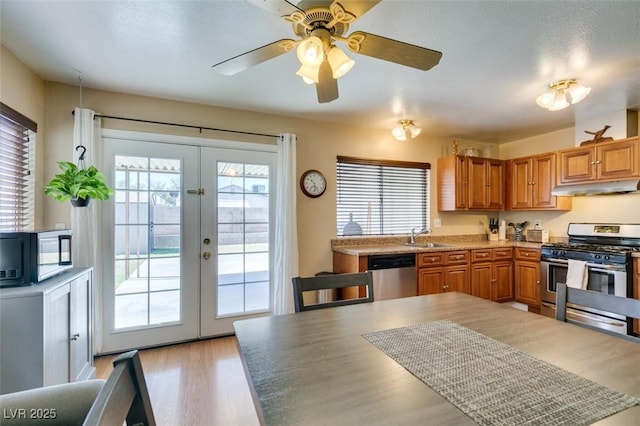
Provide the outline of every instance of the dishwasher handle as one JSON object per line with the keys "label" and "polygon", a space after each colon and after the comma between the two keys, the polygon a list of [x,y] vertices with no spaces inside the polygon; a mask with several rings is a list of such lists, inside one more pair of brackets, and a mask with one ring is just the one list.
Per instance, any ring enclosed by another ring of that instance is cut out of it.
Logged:
{"label": "dishwasher handle", "polygon": [[415,254],[402,254],[400,255],[374,255],[368,257],[368,270],[374,270],[398,268],[415,267],[416,263]]}

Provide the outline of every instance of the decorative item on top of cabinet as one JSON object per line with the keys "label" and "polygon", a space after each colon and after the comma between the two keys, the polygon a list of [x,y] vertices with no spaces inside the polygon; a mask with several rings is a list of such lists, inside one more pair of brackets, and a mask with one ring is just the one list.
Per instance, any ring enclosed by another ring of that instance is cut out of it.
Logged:
{"label": "decorative item on top of cabinet", "polygon": [[540,249],[517,247],[515,249],[514,273],[515,301],[527,304],[530,312],[540,313],[541,295],[540,283],[541,281],[540,272]]}
{"label": "decorative item on top of cabinet", "polygon": [[556,183],[556,153],[546,153],[537,155],[517,158],[508,160],[506,164],[506,185],[507,207],[511,210],[572,210],[572,197],[563,197],[553,196],[551,193]]}
{"label": "decorative item on top of cabinet", "polygon": [[434,294],[450,291],[456,291],[470,294],[469,257],[469,250],[457,250],[453,251],[423,253],[417,254],[418,278],[418,295]]}
{"label": "decorative item on top of cabinet", "polygon": [[585,133],[590,134],[595,136],[590,140],[581,141],[580,146],[582,146],[597,143],[613,141],[614,139],[611,137],[603,137],[603,135],[611,126],[606,124],[605,127],[599,130],[594,132],[590,131],[584,131]]}
{"label": "decorative item on top of cabinet", "polygon": [[613,181],[640,177],[640,142],[638,136],[614,141],[588,145],[584,147],[562,150],[558,152],[558,168],[559,172],[558,185],[593,182],[594,181]]}
{"label": "decorative item on top of cabinet", "polygon": [[471,294],[475,296],[498,302],[505,302],[513,299],[513,278],[512,247],[504,247],[506,248],[484,249],[475,249],[471,250]]}
{"label": "decorative item on top of cabinet", "polygon": [[474,210],[502,210],[504,206],[504,162],[500,160],[487,158],[455,155],[438,158],[437,164],[438,174],[437,190],[439,211]]}

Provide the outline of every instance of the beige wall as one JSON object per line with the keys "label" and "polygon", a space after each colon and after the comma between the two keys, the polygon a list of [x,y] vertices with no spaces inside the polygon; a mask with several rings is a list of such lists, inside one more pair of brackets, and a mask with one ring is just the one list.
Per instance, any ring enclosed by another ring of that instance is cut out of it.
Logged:
{"label": "beige wall", "polygon": [[[0,101],[37,123],[38,129],[36,148],[36,165],[42,164],[46,149],[46,140],[44,136],[46,130],[45,123],[44,83],[40,78],[15,57],[16,56],[2,45],[0,45]],[[42,205],[44,198],[42,191],[38,191],[35,200],[36,213],[35,218],[35,225],[36,229],[43,227],[43,210]],[[36,187],[42,189],[43,169],[37,166],[35,173]]]}
{"label": "beige wall", "polygon": [[[451,139],[430,137],[428,128],[416,139],[404,142],[395,141],[387,130],[371,129],[320,122],[147,97],[94,90],[86,87],[83,91],[83,106],[104,114],[160,121],[164,121],[271,134],[286,132],[298,134],[297,177],[311,167],[322,171],[328,179],[328,191],[319,199],[308,199],[298,190],[298,218],[300,261],[300,274],[307,275],[331,268],[330,240],[336,236],[335,201],[335,160],[337,155],[428,162],[432,164],[431,194],[431,217],[442,219],[442,227],[433,229],[435,235],[485,233],[487,215],[482,213],[448,212],[438,213],[436,202],[436,159],[450,151]],[[79,103],[79,89],[73,86],[42,81],[2,47],[1,100],[39,123],[38,194],[42,194],[42,181],[48,181],[57,171],[56,161],[70,160],[73,147],[72,137],[73,119],[71,112]],[[565,236],[568,221],[639,222],[640,194],[619,196],[593,197],[575,197],[573,211],[560,213],[546,212],[500,213],[500,218],[516,222],[540,219],[553,236]],[[511,158],[573,146],[574,132],[572,128],[495,147],[472,141],[459,141],[460,148],[471,146],[491,150],[501,158]],[[193,131],[162,126],[148,125],[105,119],[102,127],[223,139],[232,139],[231,134]],[[57,222],[70,223],[70,208],[68,203],[61,204],[39,195],[36,210],[42,226],[51,227]],[[271,138],[243,137],[248,142],[275,143]]]}
{"label": "beige wall", "polygon": [[[328,179],[328,190],[318,199],[307,198],[298,190],[298,217],[300,264],[300,272],[305,275],[333,268],[329,241],[336,236],[335,202],[335,163],[337,155],[428,162],[434,166],[437,159],[451,142],[447,139],[429,137],[427,128],[417,139],[404,142],[395,141],[388,131],[325,123],[181,102],[83,88],[83,107],[108,115],[172,122],[271,134],[285,132],[294,133],[298,136],[297,155],[297,176],[311,168],[321,170]],[[70,159],[71,154],[73,118],[71,112],[79,101],[79,88],[47,81],[45,85],[45,97],[47,108],[47,136],[51,149],[43,165],[46,181],[56,173],[56,162]],[[205,131],[202,135],[193,130],[104,119],[102,127],[162,133],[175,133],[190,136],[229,139],[230,134],[218,132]],[[434,233],[480,233],[477,223],[485,215],[450,215],[442,218],[444,226]],[[57,222],[69,223],[70,206],[46,199],[46,226],[52,226]],[[246,137],[241,139],[253,142],[276,143],[272,138]],[[431,208],[432,216],[437,216],[435,201],[435,177],[431,183],[434,196]],[[464,142],[468,146],[474,142]]]}

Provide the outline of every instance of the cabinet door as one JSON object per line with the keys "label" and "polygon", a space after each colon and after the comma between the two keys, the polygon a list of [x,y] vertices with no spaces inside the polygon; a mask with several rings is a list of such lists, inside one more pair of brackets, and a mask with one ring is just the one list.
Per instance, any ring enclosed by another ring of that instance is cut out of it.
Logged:
{"label": "cabinet door", "polygon": [[504,163],[500,160],[486,160],[487,166],[487,185],[485,186],[487,195],[487,201],[486,208],[501,210],[504,206]]}
{"label": "cabinet door", "polygon": [[510,171],[511,175],[510,186],[510,207],[513,209],[524,209],[529,208],[533,205],[532,196],[532,161],[528,158],[524,158],[520,159],[517,159],[510,162]]}
{"label": "cabinet door", "polygon": [[445,286],[445,291],[456,291],[471,294],[470,281],[470,271],[467,265],[451,266],[445,268],[444,278]]}
{"label": "cabinet door", "polygon": [[496,262],[493,266],[493,277],[492,300],[499,302],[503,302],[513,300],[513,266],[512,262],[508,262]]}
{"label": "cabinet door", "polygon": [[69,330],[70,300],[69,285],[66,284],[47,294],[44,301],[44,358],[43,360],[44,368],[43,386],[55,385],[69,382]]}
{"label": "cabinet door", "polygon": [[461,156],[456,156],[455,177],[455,205],[456,209],[465,209],[468,207],[469,191],[469,173],[467,157]]}
{"label": "cabinet door", "polygon": [[598,167],[598,173],[597,177],[600,179],[613,179],[626,178],[640,176],[640,167],[638,164],[638,140],[636,139],[597,147],[597,157],[596,164]]}
{"label": "cabinet door", "polygon": [[478,263],[471,265],[471,294],[474,296],[491,300],[492,296],[492,289],[493,269],[491,263]]}
{"label": "cabinet door", "polygon": [[420,268],[418,274],[418,294],[420,295],[435,294],[443,292],[444,276],[444,267],[435,267],[433,268]]}
{"label": "cabinet door", "polygon": [[532,190],[531,207],[536,208],[555,208],[557,205],[557,197],[550,195],[555,185],[556,167],[556,158],[555,154],[549,154],[547,155],[537,156],[532,158],[532,163],[531,186]]}
{"label": "cabinet door", "polygon": [[468,207],[471,209],[485,209],[488,205],[488,192],[487,187],[489,184],[487,180],[487,162],[481,158],[468,157],[468,179],[469,183],[468,188]]}
{"label": "cabinet door", "polygon": [[559,152],[560,172],[559,182],[562,184],[567,184],[596,179],[595,156],[595,148],[586,148],[582,149],[573,149]]}
{"label": "cabinet door", "polygon": [[540,266],[539,262],[533,262],[521,261],[515,260],[515,267],[514,277],[515,287],[515,300],[536,307],[540,305]]}
{"label": "cabinet door", "polygon": [[91,297],[90,290],[90,274],[85,274],[70,283],[70,357],[69,361],[70,367],[70,374],[69,381],[77,381],[87,379],[88,371],[91,367],[92,363],[90,308]]}

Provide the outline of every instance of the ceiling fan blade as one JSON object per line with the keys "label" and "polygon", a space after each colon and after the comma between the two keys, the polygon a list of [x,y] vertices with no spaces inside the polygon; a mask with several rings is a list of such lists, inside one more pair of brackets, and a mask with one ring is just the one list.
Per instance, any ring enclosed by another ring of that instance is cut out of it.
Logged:
{"label": "ceiling fan blade", "polygon": [[[380,0],[336,0],[345,10],[359,18],[380,2]],[[312,7],[328,7],[334,2],[330,0],[302,0],[296,5],[301,9],[306,10]]]}
{"label": "ceiling fan blade", "polygon": [[286,53],[294,47],[298,43],[294,40],[288,39],[282,39],[239,55],[229,59],[213,65],[213,69],[217,72],[224,75],[230,76],[245,70],[251,67]]}
{"label": "ceiling fan blade", "polygon": [[289,15],[295,11],[303,11],[298,7],[286,0],[247,0],[248,2],[269,12],[279,17],[281,17],[285,15]]}
{"label": "ceiling fan blade", "polygon": [[428,70],[439,63],[442,56],[441,52],[410,44],[364,32],[353,32],[347,39],[347,46],[350,51],[418,69],[423,70]]}
{"label": "ceiling fan blade", "polygon": [[330,65],[326,59],[320,66],[318,77],[318,83],[316,83],[316,90],[319,103],[328,103],[338,98],[338,87],[337,80],[333,76],[333,72]]}

